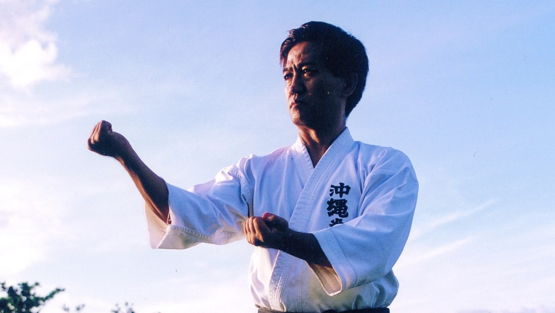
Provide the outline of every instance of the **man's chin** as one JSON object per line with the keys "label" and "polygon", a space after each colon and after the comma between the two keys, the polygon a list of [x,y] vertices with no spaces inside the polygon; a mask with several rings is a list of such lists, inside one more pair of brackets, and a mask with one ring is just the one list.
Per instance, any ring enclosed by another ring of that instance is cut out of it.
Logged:
{"label": "man's chin", "polygon": [[307,126],[307,122],[306,118],[302,118],[304,117],[298,112],[294,112],[296,113],[290,115],[291,120],[294,125],[299,126]]}
{"label": "man's chin", "polygon": [[306,126],[311,123],[310,122],[311,118],[309,117],[307,113],[297,109],[292,109],[288,112],[290,113],[290,117],[294,125],[299,126]]}

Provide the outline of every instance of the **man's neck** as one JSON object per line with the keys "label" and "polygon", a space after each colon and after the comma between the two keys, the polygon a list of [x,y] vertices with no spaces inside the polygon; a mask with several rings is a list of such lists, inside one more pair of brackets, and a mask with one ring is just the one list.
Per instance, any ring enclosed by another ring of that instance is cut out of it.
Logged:
{"label": "man's neck", "polygon": [[334,128],[328,128],[324,130],[319,130],[304,128],[299,127],[299,135],[301,140],[306,147],[311,159],[313,165],[315,168],[318,163],[327,150],[335,140],[346,128],[345,123]]}

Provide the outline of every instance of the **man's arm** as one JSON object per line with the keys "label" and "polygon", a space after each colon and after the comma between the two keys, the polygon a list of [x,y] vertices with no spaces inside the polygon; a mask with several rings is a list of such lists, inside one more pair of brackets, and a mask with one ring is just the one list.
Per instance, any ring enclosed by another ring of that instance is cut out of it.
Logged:
{"label": "man's arm", "polygon": [[266,213],[261,217],[251,217],[243,222],[243,230],[249,243],[255,246],[278,249],[296,257],[304,260],[309,263],[331,268],[331,264],[321,248],[319,242],[313,234],[294,231],[288,227],[288,222],[284,219],[276,215],[270,213]]}
{"label": "man's arm", "polygon": [[88,140],[88,149],[102,155],[112,157],[119,161],[128,172],[145,201],[149,203],[156,215],[165,222],[168,222],[169,208],[169,193],[165,182],[149,168],[146,165],[132,148],[127,139],[121,134],[112,131],[112,125],[106,121],[101,121],[94,128]]}

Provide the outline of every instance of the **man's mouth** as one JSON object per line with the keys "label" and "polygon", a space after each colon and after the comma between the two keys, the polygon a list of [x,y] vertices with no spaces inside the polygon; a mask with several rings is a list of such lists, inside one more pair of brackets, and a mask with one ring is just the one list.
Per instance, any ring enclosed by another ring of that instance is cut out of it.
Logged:
{"label": "man's mouth", "polygon": [[308,104],[304,101],[296,99],[297,100],[293,100],[290,104],[290,107],[296,107],[306,105]]}

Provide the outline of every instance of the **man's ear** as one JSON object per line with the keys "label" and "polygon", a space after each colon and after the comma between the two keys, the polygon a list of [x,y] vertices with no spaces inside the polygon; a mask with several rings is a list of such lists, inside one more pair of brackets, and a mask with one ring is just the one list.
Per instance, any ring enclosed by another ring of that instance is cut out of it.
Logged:
{"label": "man's ear", "polygon": [[346,98],[347,97],[351,96],[354,92],[356,88],[358,81],[358,75],[354,73],[353,73],[348,76],[344,78],[343,94]]}

